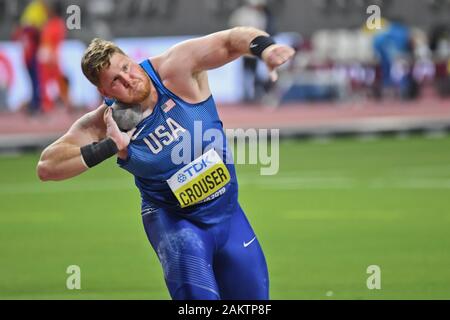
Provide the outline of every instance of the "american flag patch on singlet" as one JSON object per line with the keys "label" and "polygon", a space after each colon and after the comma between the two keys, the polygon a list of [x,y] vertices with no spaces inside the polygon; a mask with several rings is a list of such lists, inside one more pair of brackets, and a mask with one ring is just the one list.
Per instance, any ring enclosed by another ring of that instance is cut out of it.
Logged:
{"label": "american flag patch on singlet", "polygon": [[162,107],[162,110],[167,113],[169,111],[174,107],[176,106],[175,102],[171,99],[167,100],[169,101],[166,101]]}

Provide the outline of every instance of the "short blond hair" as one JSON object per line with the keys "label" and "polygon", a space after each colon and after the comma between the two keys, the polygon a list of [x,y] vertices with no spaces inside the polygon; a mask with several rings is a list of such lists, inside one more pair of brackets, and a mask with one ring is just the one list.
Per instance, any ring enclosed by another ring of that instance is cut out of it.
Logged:
{"label": "short blond hair", "polygon": [[83,73],[90,82],[97,86],[99,85],[99,76],[101,69],[110,67],[110,59],[114,53],[119,53],[125,55],[125,53],[117,46],[113,42],[104,40],[99,38],[94,38],[89,45],[84,54],[81,61],[81,66]]}

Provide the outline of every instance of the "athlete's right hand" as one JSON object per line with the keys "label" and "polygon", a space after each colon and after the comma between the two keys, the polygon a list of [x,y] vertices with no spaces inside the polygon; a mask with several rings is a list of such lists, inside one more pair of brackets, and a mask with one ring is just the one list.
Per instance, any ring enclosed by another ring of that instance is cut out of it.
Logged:
{"label": "athlete's right hand", "polygon": [[106,136],[111,138],[116,144],[119,151],[126,149],[130,142],[131,137],[137,128],[135,128],[125,133],[120,130],[117,124],[114,120],[112,116],[112,111],[110,107],[107,107],[104,114],[104,121],[106,125]]}

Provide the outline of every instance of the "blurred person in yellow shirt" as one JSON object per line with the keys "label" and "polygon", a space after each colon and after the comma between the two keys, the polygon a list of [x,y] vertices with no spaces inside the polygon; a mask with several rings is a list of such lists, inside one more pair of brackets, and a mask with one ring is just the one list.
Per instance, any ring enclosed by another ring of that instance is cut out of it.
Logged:
{"label": "blurred person in yellow shirt", "polygon": [[27,108],[30,114],[34,114],[39,112],[41,103],[40,88],[40,80],[37,56],[40,42],[41,29],[48,19],[47,6],[43,0],[32,0],[25,8],[20,18],[20,24],[14,31],[12,38],[20,42],[23,48],[23,56],[26,69],[29,75],[32,89],[31,100],[22,107]]}

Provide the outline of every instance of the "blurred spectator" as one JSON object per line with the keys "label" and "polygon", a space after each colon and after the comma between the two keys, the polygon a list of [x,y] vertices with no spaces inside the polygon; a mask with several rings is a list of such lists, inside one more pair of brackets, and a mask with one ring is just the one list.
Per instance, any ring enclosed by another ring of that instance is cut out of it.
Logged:
{"label": "blurred spectator", "polygon": [[[244,5],[233,12],[229,19],[229,23],[230,27],[243,26],[249,26],[264,30],[272,36],[275,32],[274,19],[267,4],[267,0],[246,0]],[[266,92],[270,88],[270,79],[259,76],[257,71],[258,61],[255,57],[243,57],[244,79],[244,102],[254,102]]]}
{"label": "blurred spectator", "polygon": [[441,97],[446,97],[450,96],[450,31],[447,25],[437,25],[432,28],[430,35],[430,48],[433,52],[436,68],[435,84],[437,91]]}
{"label": "blurred spectator", "polygon": [[40,42],[40,33],[43,26],[46,22],[48,18],[46,3],[42,0],[32,0],[25,8],[20,19],[20,26],[13,32],[13,39],[19,41],[22,45],[24,62],[31,81],[32,93],[31,101],[25,106],[31,114],[38,112],[41,104],[40,87],[40,80],[37,55]]}
{"label": "blurred spectator", "polygon": [[47,113],[53,109],[57,98],[61,99],[65,107],[71,109],[71,105],[68,93],[68,81],[62,72],[60,66],[60,57],[59,53],[61,44],[66,36],[66,28],[64,19],[60,15],[61,5],[58,1],[47,5],[49,19],[42,29],[41,40],[38,55],[39,69],[41,84],[42,110]]}
{"label": "blurred spectator", "polygon": [[374,49],[379,59],[381,67],[381,73],[382,85],[384,89],[392,88],[397,89],[401,97],[407,99],[417,97],[417,85],[412,75],[412,53],[410,33],[410,29],[398,20],[393,20],[385,23],[383,27],[374,37]]}

